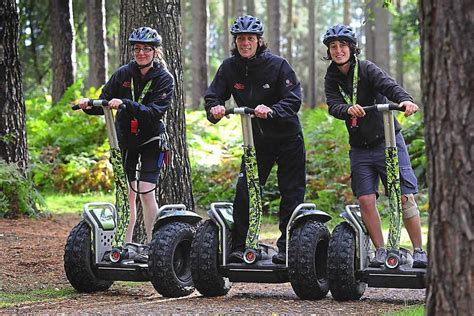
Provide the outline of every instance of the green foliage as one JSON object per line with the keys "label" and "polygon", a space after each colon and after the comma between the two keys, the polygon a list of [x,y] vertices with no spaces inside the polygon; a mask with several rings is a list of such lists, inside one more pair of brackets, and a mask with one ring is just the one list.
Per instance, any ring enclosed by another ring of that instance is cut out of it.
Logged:
{"label": "green foliage", "polygon": [[50,301],[54,299],[66,299],[78,294],[72,287],[68,287],[63,289],[55,288],[49,288],[37,290],[30,291],[25,293],[8,293],[2,292],[2,295],[0,297],[0,308],[5,308],[9,307],[22,303],[22,304],[29,303],[46,301]]}
{"label": "green foliage", "polygon": [[108,202],[114,204],[115,202],[115,195],[111,193],[95,192],[76,194],[66,193],[50,192],[46,192],[42,194],[50,212],[55,214],[59,214],[72,213],[81,214],[84,206],[84,204],[92,202]]}
{"label": "green foliage", "polygon": [[34,187],[33,187],[31,179],[24,177],[16,164],[12,163],[11,164],[7,163],[3,160],[0,160],[0,217],[16,217],[21,215],[36,216],[42,212],[46,211],[46,205],[42,197]]}
{"label": "green foliage", "polygon": [[401,113],[398,117],[398,119],[403,126],[402,132],[406,142],[412,165],[420,187],[423,188],[427,187],[427,162],[425,150],[424,129],[424,123],[421,115],[416,115],[406,118]]}
{"label": "green foliage", "polygon": [[[49,95],[26,100],[28,142],[33,180],[36,186],[43,190],[55,190],[73,192],[81,192],[100,189],[105,190],[110,190],[112,186],[112,168],[108,162],[109,154],[105,126],[102,116],[89,116],[80,111],[75,112],[71,110],[71,106],[80,96],[80,90],[83,82],[79,81],[68,88],[62,99],[52,107]],[[92,89],[88,92],[90,98],[98,98],[99,92]]]}
{"label": "green foliage", "polygon": [[415,306],[410,306],[402,310],[382,314],[385,316],[421,316],[425,315],[425,309],[424,305],[413,305]]}

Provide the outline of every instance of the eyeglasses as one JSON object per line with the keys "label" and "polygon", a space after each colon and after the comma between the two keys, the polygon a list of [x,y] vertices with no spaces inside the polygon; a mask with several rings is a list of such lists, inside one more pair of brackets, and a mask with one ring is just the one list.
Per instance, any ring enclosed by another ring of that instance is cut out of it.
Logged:
{"label": "eyeglasses", "polygon": [[155,50],[153,49],[155,48],[150,47],[146,47],[142,48],[134,47],[133,50],[134,53],[137,54],[139,54],[142,50],[145,53],[150,53]]}

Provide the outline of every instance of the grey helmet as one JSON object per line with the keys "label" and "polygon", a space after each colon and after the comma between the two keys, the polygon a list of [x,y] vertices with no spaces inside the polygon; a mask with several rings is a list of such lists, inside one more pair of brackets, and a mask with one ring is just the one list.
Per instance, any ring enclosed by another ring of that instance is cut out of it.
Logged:
{"label": "grey helmet", "polygon": [[331,26],[326,32],[323,39],[323,43],[327,46],[333,41],[338,40],[342,40],[350,42],[357,44],[357,39],[355,35],[355,33],[350,26],[340,24],[336,24],[338,25]]}
{"label": "grey helmet", "polygon": [[162,38],[155,29],[148,27],[141,27],[136,29],[130,34],[129,39],[128,38],[130,44],[133,45],[139,43],[148,44],[152,46],[161,46],[162,42]]}
{"label": "grey helmet", "polygon": [[255,34],[259,36],[262,36],[264,32],[264,26],[262,22],[257,18],[253,16],[249,15],[248,15],[238,17],[231,26],[230,33],[235,36],[244,33]]}

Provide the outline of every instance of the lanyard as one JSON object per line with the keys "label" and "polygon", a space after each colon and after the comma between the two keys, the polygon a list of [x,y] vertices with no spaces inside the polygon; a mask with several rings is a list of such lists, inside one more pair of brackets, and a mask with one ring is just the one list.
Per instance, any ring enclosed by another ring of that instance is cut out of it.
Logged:
{"label": "lanyard", "polygon": [[354,71],[353,80],[353,84],[352,88],[353,88],[352,98],[351,98],[345,93],[341,87],[340,85],[339,88],[339,89],[344,99],[347,104],[352,105],[356,104],[357,100],[357,96],[358,78],[358,60],[356,56],[355,58],[356,62]]}
{"label": "lanyard", "polygon": [[149,80],[142,91],[137,101],[135,98],[134,87],[133,80],[133,76],[131,79],[131,85],[132,99],[137,102],[140,103],[141,103],[144,97],[148,91],[151,85],[151,81],[153,80]]}

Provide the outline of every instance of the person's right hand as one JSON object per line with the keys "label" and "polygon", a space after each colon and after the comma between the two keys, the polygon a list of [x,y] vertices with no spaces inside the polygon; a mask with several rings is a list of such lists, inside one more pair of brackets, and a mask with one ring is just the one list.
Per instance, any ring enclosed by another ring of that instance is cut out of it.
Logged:
{"label": "person's right hand", "polygon": [[214,118],[219,120],[220,119],[225,116],[225,110],[226,110],[224,106],[220,105],[216,105],[210,109],[210,113],[212,114]]}
{"label": "person's right hand", "polygon": [[85,109],[91,109],[91,105],[90,107],[88,103],[89,103],[90,99],[86,98],[83,98],[79,100],[78,104],[80,108],[84,110]]}
{"label": "person's right hand", "polygon": [[347,112],[350,115],[354,117],[362,117],[366,115],[365,111],[364,110],[360,105],[357,104],[350,106]]}

